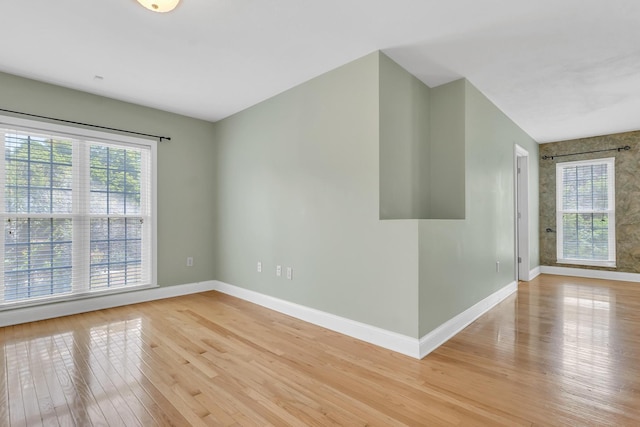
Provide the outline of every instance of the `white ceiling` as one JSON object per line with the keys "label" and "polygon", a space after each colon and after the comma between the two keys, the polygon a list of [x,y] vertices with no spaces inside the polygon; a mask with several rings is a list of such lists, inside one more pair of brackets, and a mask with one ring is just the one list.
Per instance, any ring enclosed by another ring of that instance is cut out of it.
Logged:
{"label": "white ceiling", "polygon": [[430,86],[436,86],[464,76],[538,142],[545,142],[640,129],[640,0],[323,0],[185,0],[170,14],[151,13],[132,0],[0,0],[0,70],[18,75],[212,121],[219,120],[379,48]]}

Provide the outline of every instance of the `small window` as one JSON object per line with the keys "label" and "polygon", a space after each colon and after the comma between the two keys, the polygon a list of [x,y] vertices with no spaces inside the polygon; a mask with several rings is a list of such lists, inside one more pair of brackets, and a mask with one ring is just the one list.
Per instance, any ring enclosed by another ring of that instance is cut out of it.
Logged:
{"label": "small window", "polygon": [[615,267],[616,263],[615,242],[615,179],[614,158],[560,163],[556,164],[557,205],[557,262],[570,264],[594,266]]}
{"label": "small window", "polygon": [[0,240],[0,306],[76,297],[80,295],[155,285],[155,259],[154,168],[155,142],[141,139],[0,116],[0,147],[4,155],[0,157],[0,215],[4,224]]}

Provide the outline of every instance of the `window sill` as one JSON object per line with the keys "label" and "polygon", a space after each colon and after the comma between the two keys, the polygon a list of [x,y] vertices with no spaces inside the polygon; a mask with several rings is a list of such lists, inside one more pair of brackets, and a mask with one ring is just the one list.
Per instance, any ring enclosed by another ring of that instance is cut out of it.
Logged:
{"label": "window sill", "polygon": [[591,260],[569,259],[558,259],[555,263],[562,264],[566,264],[582,266],[604,267],[609,268],[616,268],[616,261],[595,261]]}
{"label": "window sill", "polygon": [[24,300],[13,302],[0,303],[0,312],[9,311],[14,309],[18,309],[60,303],[75,301],[112,295],[123,294],[143,290],[156,288],[160,287],[157,285],[139,285],[141,286],[123,287],[119,288],[95,291],[91,291],[75,294],[66,294],[50,297],[35,298],[31,300]]}

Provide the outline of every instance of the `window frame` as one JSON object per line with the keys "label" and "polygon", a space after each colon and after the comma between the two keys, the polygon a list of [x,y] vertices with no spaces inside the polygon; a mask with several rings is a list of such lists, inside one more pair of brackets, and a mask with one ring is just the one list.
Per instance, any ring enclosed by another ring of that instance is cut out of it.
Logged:
{"label": "window frame", "polygon": [[[556,163],[556,237],[557,263],[600,267],[616,267],[616,244],[615,199],[615,157]],[[608,217],[608,248],[609,260],[592,260],[576,258],[565,258],[563,249],[564,247],[564,236],[563,217],[564,213],[587,214],[607,213]],[[572,167],[588,165],[604,165],[607,167],[608,197],[608,209],[572,210],[562,210],[564,193],[563,182],[564,171],[568,168]]]}
{"label": "window frame", "polygon": [[[70,301],[103,295],[124,293],[138,290],[158,287],[157,280],[157,140],[149,139],[71,126],[4,115],[0,115],[0,128],[14,128],[22,131],[55,136],[67,137],[73,140],[81,140],[85,143],[74,142],[74,161],[82,151],[88,152],[91,143],[103,143],[109,146],[130,147],[142,147],[149,149],[150,209],[149,215],[150,253],[150,279],[148,283],[111,288],[91,290],[88,282],[82,291],[56,295],[50,295],[14,301],[4,301],[0,294],[0,311],[7,309],[65,301]],[[77,186],[79,173],[89,173],[89,169],[82,171],[74,166],[73,171],[74,190],[73,199],[75,204],[78,199],[77,191],[87,190]],[[4,188],[2,188],[0,198],[0,217],[3,222],[8,218],[16,216],[16,214],[5,212],[4,201]],[[4,256],[0,262],[0,292],[4,293]],[[3,157],[0,161],[0,174],[5,175],[5,162]],[[1,250],[4,254],[4,231],[0,237]],[[43,214],[23,214],[39,218]],[[88,255],[89,247],[81,249]],[[91,216],[87,211],[85,218],[90,220]],[[78,145],[84,147],[79,151],[75,150]],[[89,265],[89,258],[82,263]],[[63,216],[75,217],[75,213]],[[60,215],[53,214],[50,216],[55,217]],[[77,255],[73,254],[74,262]]]}

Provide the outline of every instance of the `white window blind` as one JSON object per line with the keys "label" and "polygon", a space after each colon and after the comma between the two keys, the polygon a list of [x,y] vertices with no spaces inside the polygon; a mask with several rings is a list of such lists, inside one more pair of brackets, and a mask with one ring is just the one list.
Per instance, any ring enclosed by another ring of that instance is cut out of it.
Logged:
{"label": "white window blind", "polygon": [[4,229],[0,237],[0,251],[3,261],[0,267],[0,306],[51,299],[76,297],[80,295],[154,285],[154,245],[155,239],[153,160],[155,142],[10,118],[0,118],[5,124],[0,124],[0,144],[4,155],[0,160],[0,206]]}
{"label": "white window blind", "polygon": [[557,258],[559,263],[600,266],[615,266],[616,257],[615,252],[615,157],[595,160],[560,163],[556,164],[557,206]]}

